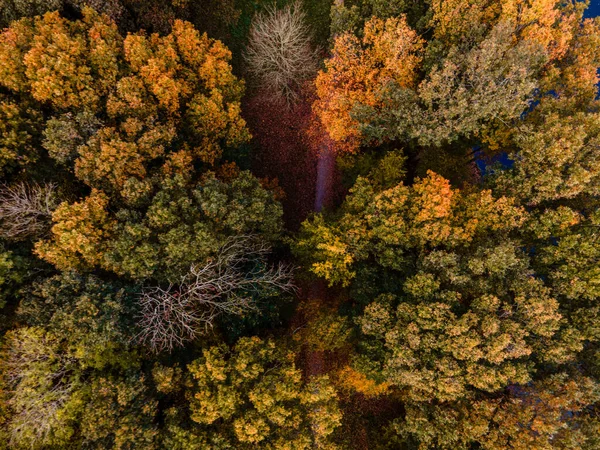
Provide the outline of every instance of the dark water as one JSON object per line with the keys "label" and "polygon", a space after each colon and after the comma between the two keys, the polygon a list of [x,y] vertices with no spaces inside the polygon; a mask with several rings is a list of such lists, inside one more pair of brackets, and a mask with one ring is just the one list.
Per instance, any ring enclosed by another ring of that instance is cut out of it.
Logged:
{"label": "dark water", "polygon": [[591,0],[589,6],[585,12],[584,16],[587,18],[595,17],[600,16],[600,0]]}

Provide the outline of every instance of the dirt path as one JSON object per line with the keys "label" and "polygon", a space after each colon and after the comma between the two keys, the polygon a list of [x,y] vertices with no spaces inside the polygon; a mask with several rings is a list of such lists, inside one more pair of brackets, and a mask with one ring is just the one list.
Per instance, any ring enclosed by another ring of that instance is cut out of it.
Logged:
{"label": "dirt path", "polygon": [[[309,378],[325,374],[326,372],[326,365],[325,356],[323,352],[316,351],[305,349],[304,354],[304,372],[306,377]],[[308,287],[306,294],[302,300],[318,299],[322,301],[325,297],[327,288],[324,282],[320,280],[314,280]]]}
{"label": "dirt path", "polygon": [[[326,206],[331,204],[333,190],[335,166],[335,157],[333,141],[324,133],[323,133],[317,158],[317,170],[315,186],[315,195],[314,210],[319,213]],[[309,351],[306,355],[306,363],[305,372],[307,377],[311,377],[321,375],[325,373],[325,362],[323,352]],[[315,280],[310,285],[307,293],[309,299],[319,299],[324,300],[327,294],[327,288],[325,284],[322,280]]]}
{"label": "dirt path", "polygon": [[314,209],[315,211],[320,212],[323,208],[325,206],[330,204],[332,199],[335,167],[335,157],[333,143],[328,136],[323,136],[320,149],[317,158],[317,174],[315,192],[316,190]]}

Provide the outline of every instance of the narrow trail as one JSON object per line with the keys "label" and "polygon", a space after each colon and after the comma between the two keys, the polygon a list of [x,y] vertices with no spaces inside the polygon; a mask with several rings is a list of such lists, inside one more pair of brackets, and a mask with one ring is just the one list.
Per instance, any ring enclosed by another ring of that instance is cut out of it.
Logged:
{"label": "narrow trail", "polygon": [[[339,179],[336,169],[336,159],[334,142],[324,130],[323,132],[318,134],[318,146],[315,185],[315,193],[314,212],[321,212],[324,208],[331,207],[339,201]],[[345,419],[344,433],[350,433],[350,440],[353,450],[370,450],[369,438],[363,413],[366,409],[375,414],[380,409],[385,410],[388,405],[383,401],[384,408],[378,405],[379,401],[366,399],[363,395],[356,394],[346,399],[344,410]],[[303,353],[304,371],[305,377],[309,378],[324,375],[335,369],[339,355],[334,355],[305,348]],[[339,294],[328,288],[324,280],[316,279],[311,281],[300,301],[317,299],[324,303],[335,301]]]}
{"label": "narrow trail", "polygon": [[315,153],[312,148],[312,142],[307,133],[311,118],[311,103],[307,101],[296,106],[293,110],[270,103],[268,99],[259,96],[247,99],[243,110],[247,113],[246,119],[252,130],[256,147],[252,156],[252,169],[258,176],[272,179],[277,178],[280,186],[286,194],[282,200],[286,229],[296,231],[302,222],[314,209],[317,162]]}
{"label": "narrow trail", "polygon": [[[313,211],[319,212],[324,208],[332,205],[336,170],[334,144],[324,130],[314,126],[315,120],[311,107],[313,99],[309,96],[292,109],[272,104],[266,99],[260,96],[247,99],[244,110],[248,112],[247,120],[251,126],[257,146],[253,162],[254,172],[263,177],[276,178],[286,194],[283,200],[285,224],[291,230],[298,229],[301,223]],[[302,355],[303,372],[307,378],[324,374],[327,370],[323,353],[305,350]],[[329,293],[326,284],[320,280],[314,280],[301,288],[300,303],[313,299],[325,300]],[[300,312],[292,320],[292,328],[301,327],[306,320]]]}
{"label": "narrow trail", "polygon": [[323,208],[325,206],[329,204],[332,198],[334,174],[335,168],[335,157],[333,143],[331,139],[327,136],[323,136],[321,146],[317,158],[317,165],[316,190],[314,210],[319,213]]}
{"label": "narrow trail", "polygon": [[[333,189],[335,166],[335,162],[334,143],[326,133],[322,133],[321,140],[317,157],[317,167],[314,210],[319,213],[326,206],[331,204]],[[323,352],[307,351],[305,358],[306,363],[305,372],[307,377],[312,377],[322,375],[326,372],[325,363],[325,356]],[[309,287],[307,293],[308,299],[319,299],[323,301],[327,296],[327,288],[323,280],[314,280]]]}

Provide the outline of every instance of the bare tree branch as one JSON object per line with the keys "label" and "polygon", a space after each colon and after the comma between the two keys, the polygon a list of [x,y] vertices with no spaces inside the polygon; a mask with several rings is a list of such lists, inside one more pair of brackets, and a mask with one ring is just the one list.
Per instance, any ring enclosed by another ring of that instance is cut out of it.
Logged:
{"label": "bare tree branch", "polygon": [[276,99],[283,100],[289,105],[295,102],[298,96],[298,89],[303,82],[313,77],[318,69],[318,52],[311,47],[310,28],[305,24],[305,16],[298,2],[279,10],[272,7],[265,12],[256,14],[251,25],[248,47],[245,56],[249,71],[257,80],[262,88]]}
{"label": "bare tree branch", "polygon": [[271,292],[295,292],[296,288],[293,283],[293,267],[282,263],[271,267],[267,263],[266,258],[270,251],[269,247],[252,236],[237,236],[227,240],[215,257],[204,265],[192,265],[188,273],[182,277],[178,285],[171,284],[167,287],[149,287],[142,290],[139,299],[141,310],[139,318],[140,332],[138,336],[139,341],[150,347],[154,352],[167,351],[193,340],[199,335],[211,328],[218,317],[224,314],[241,315],[257,309],[253,295]]}
{"label": "bare tree branch", "polygon": [[56,185],[52,183],[40,185],[21,182],[11,185],[0,186],[0,237],[10,240],[22,240],[27,238],[40,236],[50,228],[52,213],[59,203],[56,191]]}
{"label": "bare tree branch", "polygon": [[9,424],[11,443],[29,441],[32,445],[44,442],[49,434],[60,422],[58,414],[63,406],[69,399],[74,388],[73,379],[69,376],[75,362],[74,358],[56,350],[56,338],[44,333],[23,333],[10,341],[3,366],[3,379],[6,384],[15,394],[10,399],[8,403],[15,413]]}

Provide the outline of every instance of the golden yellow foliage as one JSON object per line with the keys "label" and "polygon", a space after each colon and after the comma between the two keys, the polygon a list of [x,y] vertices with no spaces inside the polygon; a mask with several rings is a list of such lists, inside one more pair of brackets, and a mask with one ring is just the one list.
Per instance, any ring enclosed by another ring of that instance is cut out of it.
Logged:
{"label": "golden yellow foliage", "polygon": [[337,378],[337,382],[342,390],[346,390],[352,392],[359,392],[367,397],[377,397],[383,395],[389,394],[390,390],[390,384],[386,382],[379,383],[369,378],[363,373],[356,370],[349,366],[345,366],[336,374]]}
{"label": "golden yellow foliage", "polygon": [[23,57],[33,37],[34,31],[29,21],[22,20],[14,23],[11,27],[4,30],[0,35],[0,85],[16,92],[26,91],[26,85],[25,66],[23,62]]}
{"label": "golden yellow foliage", "polygon": [[[166,163],[167,175],[180,168],[186,174],[192,162],[189,157],[214,166],[226,146],[238,146],[251,138],[241,114],[240,100],[244,90],[244,83],[234,76],[230,65],[231,53],[223,44],[200,33],[190,23],[179,20],[174,22],[171,33],[164,35],[130,34],[123,39],[113,21],[84,7],[82,20],[68,20],[55,11],[33,20],[24,19],[14,23],[0,34],[0,85],[13,92],[21,93],[38,108],[46,108],[51,118],[45,144],[51,156],[63,163],[75,162],[74,173],[92,188],[100,189],[111,195],[122,192],[126,184],[131,185],[131,178],[140,181],[155,175],[154,169]],[[175,137],[183,134],[186,138],[175,141]],[[14,151],[9,149],[7,157],[13,157]],[[178,153],[174,160],[169,153]]]}
{"label": "golden yellow foliage", "polygon": [[52,219],[55,224],[52,228],[52,240],[37,242],[35,248],[36,254],[41,258],[53,264],[61,270],[65,270],[95,266],[101,263],[106,246],[116,222],[110,218],[108,210],[108,197],[102,192],[94,189],[88,197],[81,201],[71,204],[64,202],[54,211]]}
{"label": "golden yellow foliage", "polygon": [[501,2],[481,0],[432,0],[431,5],[433,16],[430,23],[434,28],[434,34],[436,38],[449,43],[466,34],[471,31],[474,25],[481,23],[490,24],[498,17],[502,7]]}
{"label": "golden yellow foliage", "polygon": [[[98,20],[98,24],[91,25],[89,34],[81,33],[85,28],[82,22],[71,22],[63,18],[56,12],[35,19],[35,32],[29,49],[22,59],[26,68],[25,73],[30,85],[31,93],[36,100],[50,103],[59,108],[82,107],[95,107],[101,95],[114,85],[118,69],[115,54],[117,50],[118,34],[116,26],[105,17],[96,15],[92,10],[85,9],[85,22],[92,23]],[[93,74],[97,71],[106,78],[101,78]]]}
{"label": "golden yellow foliage", "polygon": [[577,8],[571,5],[566,5],[556,0],[502,0],[498,1],[476,0],[432,0],[433,16],[430,23],[434,28],[434,35],[446,45],[453,44],[466,37],[480,24],[490,28],[501,22],[507,22],[520,30],[519,39],[530,40],[537,43],[545,49],[550,60],[561,58],[568,49],[572,36],[573,26],[578,20]]}

